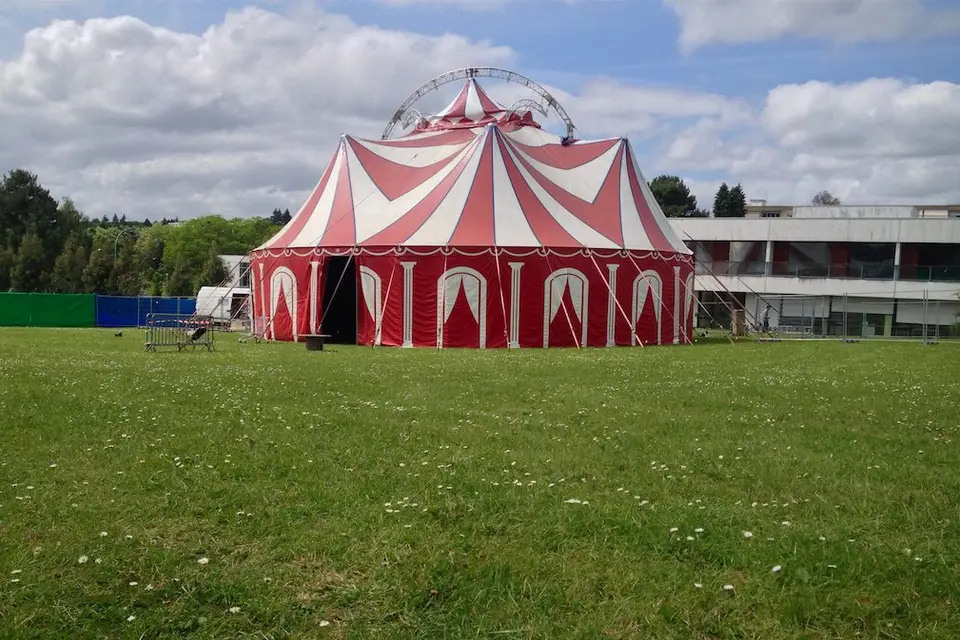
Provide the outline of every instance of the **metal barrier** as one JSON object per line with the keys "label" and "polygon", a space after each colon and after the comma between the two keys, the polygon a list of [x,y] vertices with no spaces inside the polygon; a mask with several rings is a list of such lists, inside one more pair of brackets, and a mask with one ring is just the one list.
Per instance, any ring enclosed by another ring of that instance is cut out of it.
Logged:
{"label": "metal barrier", "polygon": [[196,349],[198,347],[211,352],[214,348],[214,338],[215,324],[212,316],[202,316],[192,315],[151,313],[147,315],[145,351],[155,351],[159,348],[168,347],[175,347],[179,351],[190,348]]}

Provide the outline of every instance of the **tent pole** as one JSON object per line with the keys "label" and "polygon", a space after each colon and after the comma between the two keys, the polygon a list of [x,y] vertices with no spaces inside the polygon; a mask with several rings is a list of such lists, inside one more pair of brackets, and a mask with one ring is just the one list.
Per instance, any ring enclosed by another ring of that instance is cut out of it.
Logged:
{"label": "tent pole", "polygon": [[847,341],[848,313],[848,309],[847,305],[848,297],[846,291],[843,296],[843,302],[842,323],[843,321],[842,337],[843,341]]}
{"label": "tent pole", "polygon": [[[354,346],[359,345],[359,302],[360,298],[359,275],[359,267],[355,261],[354,268],[354,310],[355,314],[354,331]],[[353,248],[359,250],[356,246]]]}
{"label": "tent pole", "polygon": [[939,330],[940,332],[940,302],[939,297],[935,303],[935,313],[934,317],[935,321],[935,341],[938,342],[940,337]]}
{"label": "tent pole", "polygon": [[[561,299],[561,307],[564,311],[565,318],[567,321],[568,327],[571,332],[571,336],[573,337],[578,350],[581,350],[581,341],[576,335],[576,333],[573,328],[572,322],[569,316],[569,313],[566,308],[562,303],[562,296]],[[549,251],[544,255],[551,273],[554,271],[553,266],[550,264]],[[586,313],[583,314],[582,322],[586,324],[587,320]],[[548,348],[548,344],[544,344],[544,348]],[[550,299],[552,303],[552,294]],[[551,282],[551,288],[552,286],[552,280]]]}
{"label": "tent pole", "polygon": [[446,304],[446,294],[447,260],[448,256],[444,252],[444,258],[442,275],[441,280],[443,288],[438,294],[437,299],[440,306],[442,302],[442,307],[438,309],[438,323],[436,341],[436,349],[442,350],[444,326],[446,318],[445,308]]}
{"label": "tent pole", "polygon": [[[382,324],[385,308],[389,301],[389,295],[396,271],[396,263],[391,265],[391,273],[384,299],[377,304],[376,311],[380,318],[374,317],[374,337],[371,347],[375,349],[382,340]],[[392,258],[396,259],[400,258],[395,252]]]}
{"label": "tent pole", "polygon": [[507,350],[510,348],[509,327],[509,323],[510,321],[507,314],[502,284],[502,277],[500,265],[500,257],[502,254],[502,249],[499,253],[496,247],[493,250],[493,254],[497,271],[498,285],[498,290],[501,303],[505,342]]}
{"label": "tent pole", "polygon": [[[661,314],[665,312],[669,317],[672,323],[674,319],[673,314],[667,305],[663,304],[663,291],[662,287],[658,294],[657,304],[661,307]],[[649,290],[653,291],[653,288],[650,286],[650,282],[638,264],[634,260],[629,251],[628,250],[627,254],[632,263],[637,270],[639,274],[643,279]],[[662,330],[662,322],[659,322],[660,326],[658,328],[658,339]],[[662,339],[658,340],[658,345],[662,345]]]}
{"label": "tent pole", "polygon": [[[629,325],[631,321],[623,309],[618,298],[617,298],[616,293],[611,287],[609,280],[605,278],[601,269],[594,256],[591,254],[591,259],[601,278],[605,282],[609,295],[612,296],[617,307]],[[635,327],[631,327],[631,334],[635,337],[637,342],[640,342],[639,338],[636,334]],[[614,343],[616,343],[615,328],[614,329]]]}
{"label": "tent pole", "polygon": [[331,295],[329,303],[323,311],[320,321],[321,330],[322,332],[322,323],[329,308],[335,298],[351,260],[353,260],[353,255],[351,254],[348,259],[343,268],[332,295]]}
{"label": "tent pole", "polygon": [[922,305],[922,331],[921,342],[924,346],[927,342],[927,322],[928,300],[928,290],[924,288],[923,292]]}

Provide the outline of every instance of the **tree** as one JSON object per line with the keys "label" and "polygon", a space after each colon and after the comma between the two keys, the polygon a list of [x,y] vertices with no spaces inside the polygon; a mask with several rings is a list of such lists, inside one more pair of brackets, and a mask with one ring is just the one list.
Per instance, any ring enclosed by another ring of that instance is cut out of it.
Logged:
{"label": "tree", "polygon": [[71,238],[76,240],[83,236],[89,224],[86,218],[76,207],[70,198],[65,198],[57,208],[55,228],[48,233],[45,248],[56,256]]}
{"label": "tree", "polygon": [[[74,239],[68,254],[75,254],[78,247],[85,246],[90,223],[68,197],[59,206],[49,192],[41,186],[36,175],[23,170],[15,170],[4,176],[0,182],[0,250],[4,251],[0,279],[0,290],[12,286],[21,291],[39,291],[50,287],[57,260],[63,254],[68,241]],[[69,258],[65,256],[60,269],[66,268]],[[25,249],[24,242],[30,242]]]}
{"label": "tree", "polygon": [[28,235],[33,235],[40,241],[41,251],[41,262],[44,268],[50,268],[61,247],[64,238],[60,236],[58,225],[58,205],[48,191],[41,186],[36,175],[23,170],[15,170],[4,176],[0,185],[0,247],[18,250],[23,238]]}
{"label": "tree", "polygon": [[10,276],[12,288],[17,291],[26,292],[40,291],[44,289],[48,278],[45,268],[46,258],[42,241],[39,237],[32,233],[23,237],[16,255],[15,262]]}
{"label": "tree", "polygon": [[842,204],[840,199],[835,197],[828,190],[822,190],[815,195],[812,199],[812,204],[820,206],[838,206]]}
{"label": "tree", "polygon": [[730,217],[745,217],[746,214],[747,200],[745,193],[741,185],[738,183],[736,187],[730,189],[728,211]]}
{"label": "tree", "polygon": [[113,266],[114,246],[116,234],[112,229],[100,227],[94,230],[93,239],[88,261],[82,276],[85,290],[90,293],[108,294],[112,292],[110,288]]}
{"label": "tree", "polygon": [[139,295],[144,287],[141,278],[141,269],[137,261],[137,254],[136,249],[137,237],[135,233],[121,231],[122,235],[114,237],[115,255],[110,273],[109,286],[110,292],[120,295],[132,296]]}
{"label": "tree", "polygon": [[[235,246],[230,249],[238,249],[237,253],[242,254],[262,244],[279,232],[281,225],[274,224],[267,218],[258,217],[249,219],[235,219],[231,221],[236,234],[234,238]],[[224,250],[223,253],[231,253],[231,251]]]}
{"label": "tree", "polygon": [[667,217],[694,217],[698,210],[696,197],[692,194],[682,179],[677,176],[661,175],[652,180],[649,185],[659,205]]}
{"label": "tree", "polygon": [[[83,215],[68,197],[59,204],[40,184],[37,176],[21,169],[0,176],[0,292],[13,287],[21,291],[42,290],[134,295],[147,291],[155,295],[171,291],[181,295],[194,295],[196,283],[217,284],[228,275],[216,249],[225,254],[245,254],[277,233],[291,218],[289,210],[276,209],[271,217],[228,220],[218,216],[207,216],[179,223],[179,218],[163,218],[159,223],[127,221],[126,215],[114,214],[90,220]],[[117,241],[120,229],[132,229],[138,233],[124,233]]]}
{"label": "tree", "polygon": [[192,291],[191,281],[189,277],[184,262],[177,262],[174,267],[172,272],[166,283],[165,291],[167,296],[175,296],[180,297],[193,295],[197,292]]}
{"label": "tree", "polygon": [[151,295],[161,295],[166,274],[165,266],[163,261],[164,245],[164,235],[169,231],[167,227],[156,225],[145,229],[140,233],[136,243],[136,251],[135,262],[139,267],[140,279],[146,291]]}
{"label": "tree", "polygon": [[724,181],[718,189],[715,197],[713,211],[715,217],[744,217],[746,214],[746,196],[740,184],[731,189]]}
{"label": "tree", "polygon": [[11,274],[15,261],[16,256],[13,248],[0,248],[0,292],[4,292],[10,290],[10,282]]}
{"label": "tree", "polygon": [[289,209],[282,211],[278,208],[275,208],[270,217],[270,222],[276,225],[282,226],[290,222],[292,218]]}
{"label": "tree", "polygon": [[723,182],[718,189],[714,199],[713,212],[714,217],[729,217],[728,213],[729,209],[729,199],[730,191],[726,182]]}
{"label": "tree", "polygon": [[78,237],[72,236],[64,246],[63,250],[57,258],[50,279],[50,287],[54,292],[63,293],[78,293],[84,291],[83,275],[87,260],[86,250]]}
{"label": "tree", "polygon": [[211,244],[209,252],[197,282],[197,288],[204,286],[218,286],[230,275],[216,248],[216,244]]}

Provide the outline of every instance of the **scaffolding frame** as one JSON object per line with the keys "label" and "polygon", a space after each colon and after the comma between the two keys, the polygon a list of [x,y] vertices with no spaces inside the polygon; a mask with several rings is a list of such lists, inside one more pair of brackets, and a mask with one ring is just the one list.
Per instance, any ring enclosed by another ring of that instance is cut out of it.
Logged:
{"label": "scaffolding frame", "polygon": [[[933,296],[928,288],[899,292],[897,298],[849,292],[830,294],[748,294],[745,306],[750,316],[747,320],[748,333],[757,338],[784,340],[813,339],[837,339],[843,341],[876,340],[913,340],[925,344],[937,344],[944,340],[960,339],[960,289],[955,294],[959,302],[943,301],[943,294]],[[764,332],[760,319],[763,310],[769,303],[773,310],[770,328]]]}

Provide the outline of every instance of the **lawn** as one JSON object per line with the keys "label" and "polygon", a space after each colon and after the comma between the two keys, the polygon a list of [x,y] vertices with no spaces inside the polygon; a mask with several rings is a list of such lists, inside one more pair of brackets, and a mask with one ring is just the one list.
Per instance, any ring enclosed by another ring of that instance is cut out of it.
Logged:
{"label": "lawn", "polygon": [[297,345],[239,343],[224,336],[216,353],[143,353],[141,332],[2,329],[0,347],[0,638],[669,638],[960,638],[960,448],[960,345],[794,343],[590,350],[457,351],[344,348],[314,354]]}

